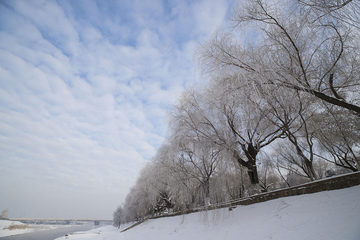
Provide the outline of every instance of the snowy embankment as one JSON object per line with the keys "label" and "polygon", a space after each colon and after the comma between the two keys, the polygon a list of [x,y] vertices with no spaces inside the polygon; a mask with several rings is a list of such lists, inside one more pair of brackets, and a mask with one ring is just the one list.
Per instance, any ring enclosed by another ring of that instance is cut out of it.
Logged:
{"label": "snowy embankment", "polygon": [[97,240],[104,239],[113,240],[117,239],[128,240],[140,239],[153,240],[164,239],[168,240],[199,239],[229,240],[236,239],[255,239],[262,240],[269,239],[286,240],[290,239],[295,240],[360,240],[360,185],[350,188],[282,198],[246,206],[239,206],[231,211],[227,208],[172,217],[149,220],[125,232],[120,233],[118,229],[109,226],[64,237],[57,239],[88,240]]}
{"label": "snowy embankment", "polygon": [[53,229],[61,227],[63,227],[66,225],[47,225],[29,224],[25,224],[18,221],[0,220],[0,238],[3,237],[21,234],[37,231],[40,231]]}

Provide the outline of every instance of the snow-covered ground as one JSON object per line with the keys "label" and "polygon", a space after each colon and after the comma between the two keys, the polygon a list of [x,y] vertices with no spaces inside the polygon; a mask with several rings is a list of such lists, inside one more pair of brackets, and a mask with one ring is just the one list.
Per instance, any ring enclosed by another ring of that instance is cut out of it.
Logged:
{"label": "snow-covered ground", "polygon": [[66,226],[67,225],[47,225],[29,224],[25,224],[18,221],[17,221],[0,220],[0,237],[10,236],[14,235],[27,233],[37,231],[41,231],[46,230],[53,229]]}
{"label": "snow-covered ground", "polygon": [[85,232],[81,232],[57,239],[86,240],[98,240],[102,239],[113,240],[117,239],[126,240],[142,239],[151,240],[165,239],[170,240],[196,239],[217,240],[245,239],[258,240],[274,239],[279,240],[356,240],[360,240],[360,185],[350,188],[283,198],[246,206],[239,206],[231,211],[227,209],[221,209],[187,215],[149,220],[121,234],[119,230],[110,226],[99,228]]}

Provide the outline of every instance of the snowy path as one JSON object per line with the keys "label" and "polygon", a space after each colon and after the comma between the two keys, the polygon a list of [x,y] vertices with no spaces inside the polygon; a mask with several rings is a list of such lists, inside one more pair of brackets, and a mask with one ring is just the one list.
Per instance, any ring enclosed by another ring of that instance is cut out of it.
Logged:
{"label": "snowy path", "polygon": [[57,239],[88,240],[98,240],[102,239],[113,240],[117,239],[128,240],[140,239],[153,240],[163,239],[170,240],[196,239],[217,240],[247,239],[256,240],[290,240],[360,240],[360,185],[351,188],[283,198],[246,206],[237,206],[235,210],[221,209],[173,217],[149,220],[142,224],[122,233],[118,229],[111,227],[105,227],[75,235],[71,235],[67,238],[63,237]]}

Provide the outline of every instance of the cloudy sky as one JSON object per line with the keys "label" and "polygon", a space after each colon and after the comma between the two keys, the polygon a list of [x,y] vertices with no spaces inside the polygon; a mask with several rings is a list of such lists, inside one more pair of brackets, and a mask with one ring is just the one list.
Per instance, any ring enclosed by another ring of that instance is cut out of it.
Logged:
{"label": "cloudy sky", "polygon": [[210,36],[217,27],[225,22],[234,1],[229,0],[134,0],[100,1],[80,0],[58,1],[0,0],[0,212],[9,207],[9,217],[105,218],[110,219],[116,207],[123,202],[129,189],[135,182],[139,172],[145,162],[153,156],[166,134],[166,113],[178,96],[188,85],[201,81],[193,60],[193,51],[197,44]]}

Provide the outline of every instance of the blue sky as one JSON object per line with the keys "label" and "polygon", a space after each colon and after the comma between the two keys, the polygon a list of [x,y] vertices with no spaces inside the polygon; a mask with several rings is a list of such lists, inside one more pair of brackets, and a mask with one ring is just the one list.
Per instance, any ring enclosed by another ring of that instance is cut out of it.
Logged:
{"label": "blue sky", "polygon": [[40,217],[111,218],[116,207],[123,202],[130,187],[134,184],[140,170],[147,160],[153,156],[166,134],[166,112],[176,100],[178,95],[188,86],[201,80],[193,60],[193,52],[197,44],[211,35],[217,27],[225,23],[233,1],[228,0],[168,1],[153,0],[85,1],[41,1],[1,0],[0,6],[0,211],[9,207],[9,217]]}

